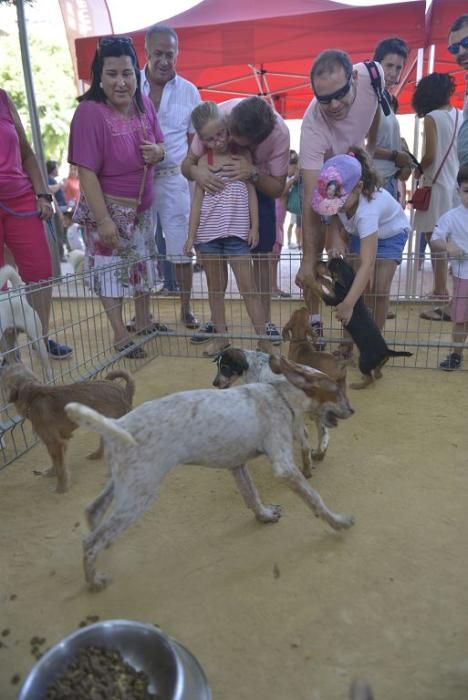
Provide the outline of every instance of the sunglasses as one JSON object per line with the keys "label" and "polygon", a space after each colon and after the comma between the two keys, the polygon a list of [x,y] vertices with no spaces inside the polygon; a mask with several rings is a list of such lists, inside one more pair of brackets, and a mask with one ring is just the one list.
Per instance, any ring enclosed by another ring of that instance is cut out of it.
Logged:
{"label": "sunglasses", "polygon": [[456,55],[457,55],[461,47],[465,48],[463,49],[468,49],[468,36],[463,38],[460,42],[457,42],[449,46],[448,45],[448,50],[451,54]]}
{"label": "sunglasses", "polygon": [[117,36],[112,37],[101,38],[98,43],[98,48],[101,48],[111,46],[133,46],[133,42],[131,38],[122,36],[123,37]]}
{"label": "sunglasses", "polygon": [[327,95],[322,95],[320,96],[316,94],[315,96],[317,100],[320,104],[330,104],[334,100],[340,100],[344,98],[349,92],[351,88],[352,84],[352,73],[348,78],[347,83],[341,88],[335,92],[331,94]]}

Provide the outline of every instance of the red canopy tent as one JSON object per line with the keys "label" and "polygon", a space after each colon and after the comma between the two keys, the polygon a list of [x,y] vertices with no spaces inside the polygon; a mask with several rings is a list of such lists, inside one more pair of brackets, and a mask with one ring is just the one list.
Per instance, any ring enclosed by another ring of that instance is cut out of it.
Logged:
{"label": "red canopy tent", "polygon": [[[177,29],[181,47],[177,71],[198,86],[204,99],[219,101],[232,97],[258,94],[271,96],[278,111],[288,118],[301,118],[312,96],[309,78],[310,67],[317,54],[327,48],[345,48],[355,62],[371,57],[375,46],[384,36],[400,36],[406,40],[412,50],[410,64],[416,64],[416,50],[424,45],[426,37],[424,0],[364,7],[358,7],[331,0],[291,0],[287,3],[282,0],[239,0],[235,3],[227,3],[221,0],[205,0],[191,9],[164,22]],[[79,77],[83,80],[89,79],[89,70],[96,46],[97,37],[87,37],[75,41]],[[133,37],[140,61],[144,63],[144,43],[145,29],[128,33]]]}

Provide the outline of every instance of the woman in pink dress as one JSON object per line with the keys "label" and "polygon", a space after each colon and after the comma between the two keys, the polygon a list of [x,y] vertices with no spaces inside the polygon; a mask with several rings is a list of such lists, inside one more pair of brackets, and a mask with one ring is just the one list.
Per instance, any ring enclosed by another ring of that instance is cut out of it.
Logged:
{"label": "woman in pink dress", "polygon": [[160,324],[151,322],[149,299],[150,289],[156,284],[154,258],[156,254],[153,223],[151,215],[153,166],[164,158],[163,137],[152,101],[141,94],[139,83],[139,65],[131,40],[125,37],[101,39],[92,64],[92,81],[89,90],[79,98],[80,103],[74,115],[71,126],[68,161],[78,167],[81,195],[74,219],[84,225],[88,268],[92,273],[95,290],[99,295],[113,330],[115,348],[131,358],[140,359],[146,356],[145,350],[133,342],[123,320],[123,298],[130,289],[135,297],[135,328],[137,334],[144,335],[168,329]]}

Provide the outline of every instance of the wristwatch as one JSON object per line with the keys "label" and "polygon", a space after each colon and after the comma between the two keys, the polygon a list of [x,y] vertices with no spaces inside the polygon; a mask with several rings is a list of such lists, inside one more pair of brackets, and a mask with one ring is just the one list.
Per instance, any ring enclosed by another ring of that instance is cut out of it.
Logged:
{"label": "wristwatch", "polygon": [[391,155],[391,161],[396,162],[398,155],[399,152],[396,150],[392,150]]}
{"label": "wristwatch", "polygon": [[253,167],[249,180],[253,183],[256,183],[259,179],[259,173],[257,169],[258,168]]}
{"label": "wristwatch", "polygon": [[38,193],[40,194],[36,194],[36,198],[39,199],[44,199],[51,203],[53,202],[53,195],[49,193]]}

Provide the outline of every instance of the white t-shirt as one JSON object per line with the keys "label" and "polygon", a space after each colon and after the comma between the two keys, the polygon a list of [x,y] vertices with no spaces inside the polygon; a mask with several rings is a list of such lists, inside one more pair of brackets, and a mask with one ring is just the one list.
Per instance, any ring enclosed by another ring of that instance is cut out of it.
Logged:
{"label": "white t-shirt", "polygon": [[370,201],[361,193],[356,213],[351,218],[347,218],[347,213],[338,212],[338,216],[344,228],[349,234],[358,236],[362,239],[376,232],[379,239],[386,239],[409,230],[409,223],[401,206],[386,190],[381,189],[376,192]]}
{"label": "white t-shirt", "polygon": [[[433,231],[432,240],[441,240],[448,241],[452,243],[465,251],[468,257],[468,209],[461,205],[453,209],[451,209],[441,216],[436,225]],[[468,279],[468,260],[456,258],[449,258],[451,263],[453,275],[463,279]]]}
{"label": "white t-shirt", "polygon": [[[384,149],[400,151],[401,147],[400,127],[396,115],[392,112],[386,117],[381,109],[379,124],[376,141],[376,146]],[[395,163],[387,159],[382,159],[374,158],[374,167],[377,169],[384,179],[394,176],[398,169]]]}

